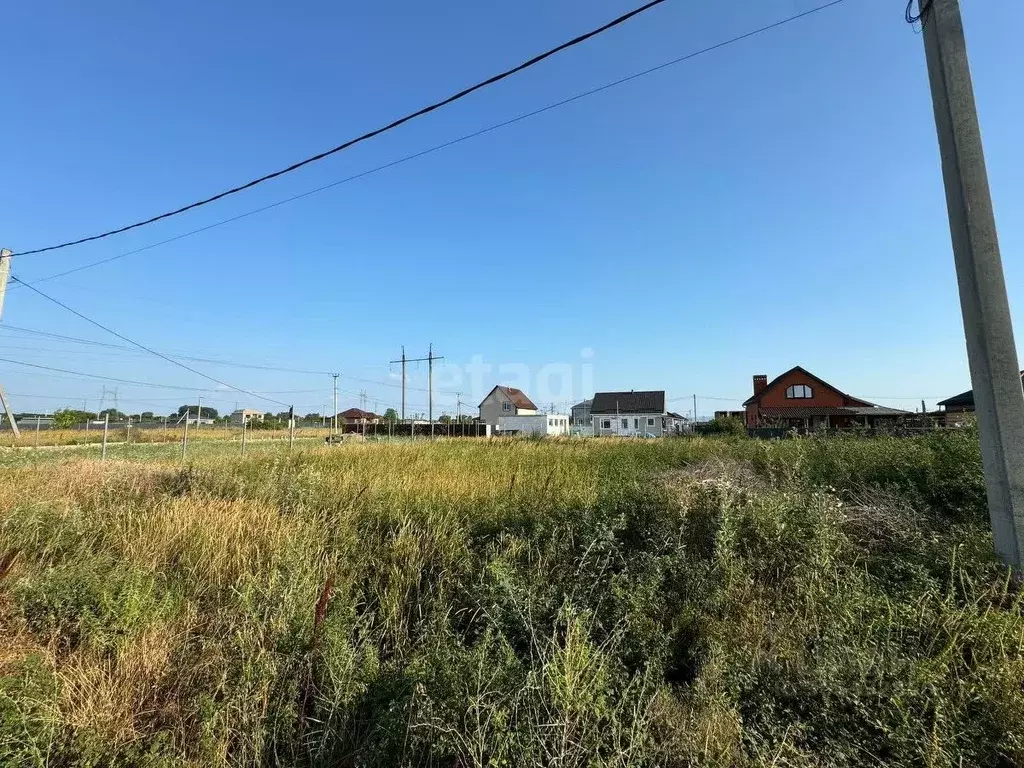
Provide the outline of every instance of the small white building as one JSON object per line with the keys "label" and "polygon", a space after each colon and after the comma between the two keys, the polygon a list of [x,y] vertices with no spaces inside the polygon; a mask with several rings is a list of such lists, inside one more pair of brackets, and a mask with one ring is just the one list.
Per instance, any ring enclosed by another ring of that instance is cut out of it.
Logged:
{"label": "small white building", "polygon": [[479,405],[480,417],[481,422],[497,429],[500,417],[527,416],[538,415],[537,407],[524,392],[518,389],[506,386],[495,386]]}
{"label": "small white building", "polygon": [[257,421],[263,421],[265,414],[264,412],[252,409],[240,409],[233,412],[230,416],[230,423],[234,426],[239,426]]}
{"label": "small white building", "polygon": [[498,423],[494,434],[500,436],[511,436],[515,435],[528,436],[564,436],[569,434],[569,416],[565,414],[542,414],[511,416],[502,416],[498,418]]}

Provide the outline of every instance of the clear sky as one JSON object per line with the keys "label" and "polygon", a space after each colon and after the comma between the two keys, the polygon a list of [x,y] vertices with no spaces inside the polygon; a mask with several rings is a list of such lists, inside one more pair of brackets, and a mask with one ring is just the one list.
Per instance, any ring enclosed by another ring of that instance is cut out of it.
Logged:
{"label": "clear sky", "polygon": [[[838,7],[502,129],[250,217],[39,286],[87,315],[159,350],[275,367],[341,372],[339,404],[384,408],[399,401],[394,357],[425,354],[430,341],[446,360],[437,370],[437,411],[454,408],[454,390],[475,405],[491,385],[505,380],[560,405],[601,389],[666,389],[680,410],[738,407],[755,372],[773,376],[798,363],[849,393],[907,409],[967,390],[969,380],[922,41],[904,21],[902,1],[848,0]],[[183,2],[175,4],[65,2],[8,4],[3,12],[4,62],[0,86],[0,242],[16,252],[103,230],[177,206],[335,145],[587,30],[639,4],[620,0],[496,3]],[[14,274],[29,281],[153,243],[370,169],[815,6],[813,0],[741,0],[727,4],[671,0],[625,25],[442,111],[245,194],[136,232],[56,253],[14,259]],[[965,3],[964,17],[1012,308],[1024,313],[1024,184],[1023,3]],[[64,342],[15,330],[11,326],[121,343],[19,286],[10,287],[0,331],[0,358],[125,379],[213,391],[216,385],[146,354]],[[97,404],[104,382],[0,361],[0,377],[19,411]],[[191,362],[206,373],[312,412],[329,403],[330,378],[324,374],[263,371]],[[190,391],[119,384],[121,410],[166,412],[196,398]],[[213,406],[282,407],[224,390],[204,394]],[[425,410],[426,393],[412,389],[409,410]],[[425,368],[410,368],[410,386],[424,387]]]}

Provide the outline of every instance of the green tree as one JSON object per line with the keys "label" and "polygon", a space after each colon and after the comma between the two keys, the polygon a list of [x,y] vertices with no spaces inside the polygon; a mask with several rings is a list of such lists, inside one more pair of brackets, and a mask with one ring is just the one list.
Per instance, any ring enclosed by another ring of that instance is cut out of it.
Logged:
{"label": "green tree", "polygon": [[94,413],[73,409],[62,409],[56,411],[53,416],[53,427],[59,429],[67,429],[86,422],[96,417]]}
{"label": "green tree", "polygon": [[[172,414],[172,417],[181,417],[187,412],[194,417],[200,407],[197,403],[194,405],[183,405],[179,407],[176,414]],[[202,406],[200,418],[215,419],[218,417],[218,409],[206,406]]]}
{"label": "green tree", "polygon": [[395,408],[388,408],[382,416],[382,420],[387,423],[397,423],[399,420],[399,415]]}

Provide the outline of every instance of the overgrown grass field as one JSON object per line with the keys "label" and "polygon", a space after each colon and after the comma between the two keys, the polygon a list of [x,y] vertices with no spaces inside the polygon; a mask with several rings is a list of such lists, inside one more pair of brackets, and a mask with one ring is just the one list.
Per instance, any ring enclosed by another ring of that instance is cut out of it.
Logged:
{"label": "overgrown grass field", "polygon": [[[0,448],[23,449],[34,448],[100,445],[103,439],[103,425],[87,429],[46,429],[37,431],[30,427],[22,427],[19,437],[15,437],[11,431],[5,431],[0,442]],[[133,426],[129,429],[122,425],[111,425],[108,431],[108,442],[113,445],[127,442],[135,444],[181,444],[183,437],[183,427],[156,428]],[[218,425],[198,427],[191,427],[189,431],[189,443],[212,441],[228,441],[241,442],[241,427]],[[248,430],[247,440],[251,442],[276,441],[286,441],[290,435],[287,429],[260,429]],[[322,440],[329,434],[329,430],[316,427],[298,427],[295,436],[297,440]]]}
{"label": "overgrown grass field", "polygon": [[0,765],[115,766],[1011,766],[1024,764],[1024,629],[1021,590],[992,553],[976,434],[966,431],[908,439],[564,441],[494,440],[353,445],[237,456],[201,455],[182,467],[170,453],[104,463],[64,456],[0,469]]}

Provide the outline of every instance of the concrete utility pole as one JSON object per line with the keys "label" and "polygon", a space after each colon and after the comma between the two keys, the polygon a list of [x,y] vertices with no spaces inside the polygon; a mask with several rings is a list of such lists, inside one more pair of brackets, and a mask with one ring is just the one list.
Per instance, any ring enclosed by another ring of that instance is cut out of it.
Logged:
{"label": "concrete utility pole", "polygon": [[[406,363],[428,361],[428,419],[430,423],[430,434],[432,438],[434,434],[434,425],[432,405],[433,387],[432,388],[433,364],[434,360],[443,360],[444,356],[434,356],[432,350],[432,342],[429,347],[428,356],[424,358],[406,358],[404,347],[401,360],[392,360],[391,363],[402,362],[402,419],[405,420],[405,371]],[[411,436],[414,436],[415,431],[414,426],[411,430]]]}
{"label": "concrete utility pole", "polygon": [[185,416],[185,422],[182,445],[182,461],[184,462],[187,454],[188,438],[189,411],[187,409]]}
{"label": "concrete utility pole", "polygon": [[996,553],[1010,566],[1020,570],[1024,553],[1024,398],[992,206],[958,0],[918,0],[945,187],[948,215],[980,438],[990,517]]}
{"label": "concrete utility pole", "polygon": [[406,416],[406,364],[407,360],[404,345],[402,347],[402,354],[400,360],[391,360],[390,363],[392,364],[400,362],[402,371],[401,376],[402,385],[401,386],[402,395],[401,404],[401,418],[404,423]]}
{"label": "concrete utility pole", "polygon": [[337,415],[338,411],[337,396],[337,383],[339,375],[338,373],[333,373],[333,412],[331,424],[331,436],[333,437],[337,431]]}
{"label": "concrete utility pole", "polygon": [[[0,249],[0,318],[2,318],[2,314],[7,285],[9,279],[11,250],[5,249]],[[0,386],[0,403],[3,406],[7,419],[11,426],[15,438],[20,438],[20,432],[7,398],[2,386]]]}
{"label": "concrete utility pole", "polygon": [[198,430],[200,426],[201,422],[202,414],[202,398],[200,395],[198,398],[197,413],[197,422],[196,429]]}

